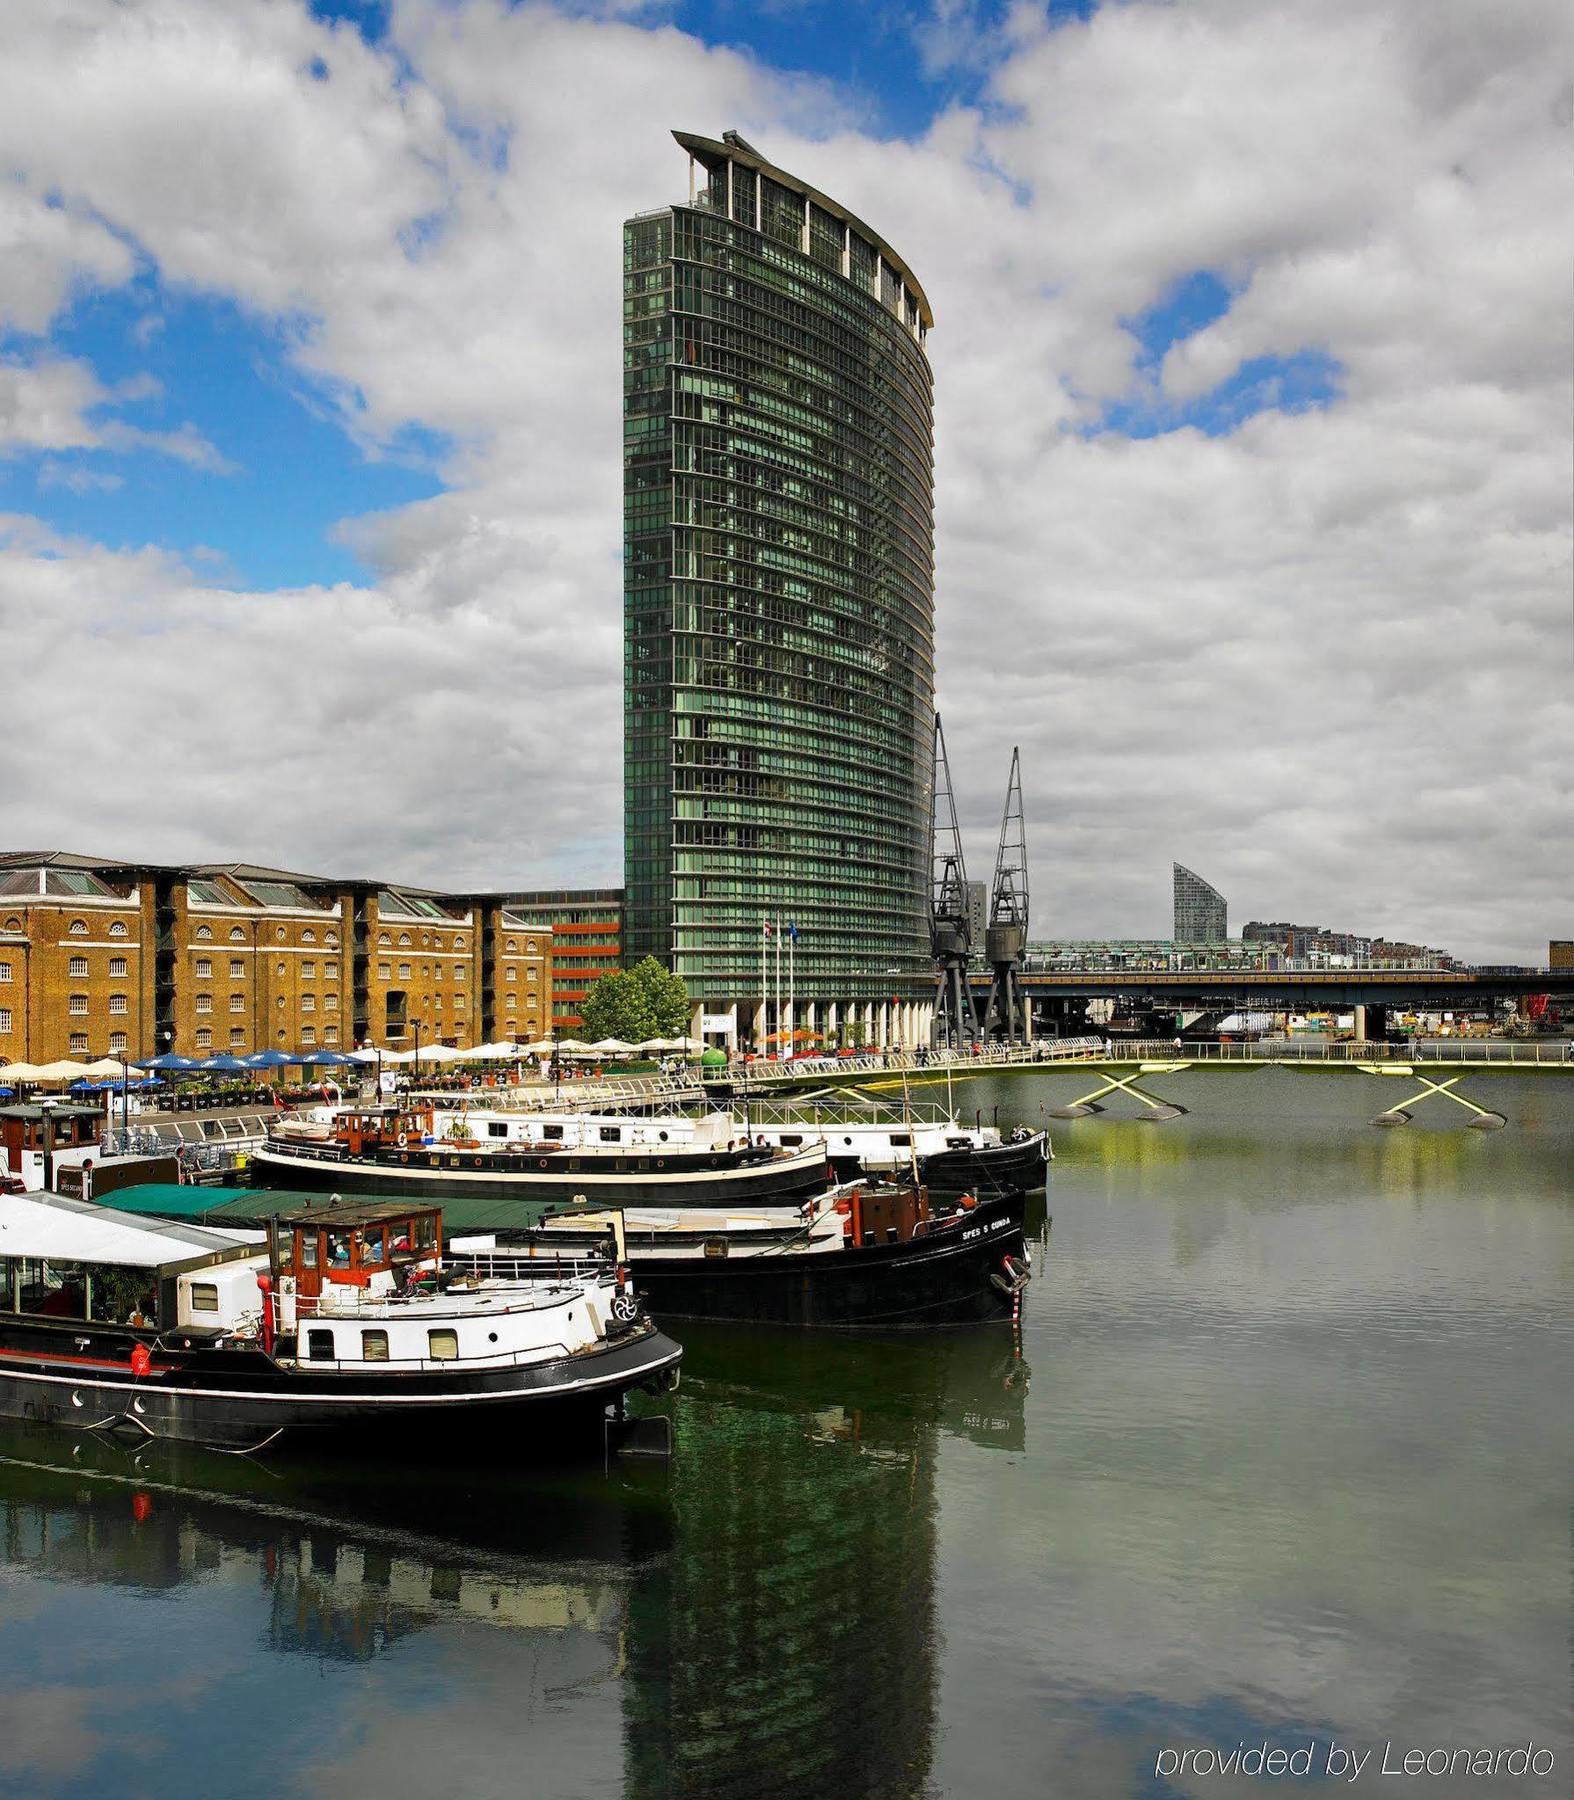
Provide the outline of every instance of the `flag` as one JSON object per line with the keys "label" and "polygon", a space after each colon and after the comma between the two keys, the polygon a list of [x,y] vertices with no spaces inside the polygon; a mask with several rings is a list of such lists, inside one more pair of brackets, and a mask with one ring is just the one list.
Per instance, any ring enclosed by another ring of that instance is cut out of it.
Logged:
{"label": "flag", "polygon": [[799,935],[798,929],[795,922],[789,922],[788,937],[794,945],[798,939]]}
{"label": "flag", "polygon": [[772,935],[771,925],[767,919],[762,921],[764,939],[769,940]]}

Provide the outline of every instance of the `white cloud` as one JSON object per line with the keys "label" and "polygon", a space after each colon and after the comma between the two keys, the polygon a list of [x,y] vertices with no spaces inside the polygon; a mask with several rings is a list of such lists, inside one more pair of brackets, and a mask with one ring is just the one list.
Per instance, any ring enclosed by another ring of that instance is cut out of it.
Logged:
{"label": "white cloud", "polygon": [[[34,614],[78,619],[91,655],[129,660],[103,727],[122,743],[163,742],[175,704],[198,755],[127,815],[106,783],[85,800],[81,838],[153,855],[234,853],[441,880],[615,880],[620,832],[619,220],[681,194],[686,174],[667,128],[733,125],[878,226],[911,260],[936,306],[940,694],[977,874],[987,873],[1011,743],[1022,742],[1039,932],[1164,932],[1171,858],[1192,864],[1230,895],[1233,919],[1287,915],[1423,938],[1483,956],[1533,956],[1568,928],[1569,782],[1567,104],[1556,18],[1547,6],[1202,0],[1183,9],[1137,0],[1051,32],[1020,9],[997,44],[988,110],[952,109],[917,143],[873,142],[851,97],[638,20],[404,0],[383,50],[290,4],[67,1],[8,14],[0,70],[0,150],[32,275],[0,293],[38,331],[77,281],[124,282],[141,255],[170,283],[225,296],[289,328],[297,366],[368,447],[417,422],[452,439],[445,496],[345,525],[376,585],[247,597],[219,591],[168,559],[13,538],[0,563],[9,650],[40,672],[22,739],[61,750]],[[1262,415],[1227,437],[1081,435],[1135,381],[1129,320],[1199,267],[1239,288],[1230,311],[1165,357],[1157,391],[1178,402],[1206,393],[1250,359],[1318,348],[1341,369],[1340,398],[1325,412]],[[12,440],[55,452],[83,446],[93,373],[59,356],[10,365]],[[307,751],[289,750],[289,782],[253,752],[279,739],[338,746],[400,804],[349,825]],[[43,758],[12,791],[47,795],[51,761]],[[44,802],[20,837],[60,835]]]}

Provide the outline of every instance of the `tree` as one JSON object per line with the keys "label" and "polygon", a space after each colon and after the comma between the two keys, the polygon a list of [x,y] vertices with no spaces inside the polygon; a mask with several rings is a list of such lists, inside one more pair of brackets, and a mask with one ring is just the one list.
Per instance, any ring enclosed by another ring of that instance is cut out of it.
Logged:
{"label": "tree", "polygon": [[582,1031],[592,1041],[610,1037],[635,1044],[651,1038],[687,1035],[691,1008],[686,986],[680,977],[663,968],[653,957],[647,957],[631,971],[609,971],[598,978],[588,991],[582,1009]]}

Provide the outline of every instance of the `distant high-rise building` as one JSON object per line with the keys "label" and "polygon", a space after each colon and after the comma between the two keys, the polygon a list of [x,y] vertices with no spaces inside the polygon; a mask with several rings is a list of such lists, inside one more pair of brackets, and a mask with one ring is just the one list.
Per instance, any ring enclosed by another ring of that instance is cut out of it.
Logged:
{"label": "distant high-rise building", "polygon": [[1227,904],[1224,896],[1205,880],[1179,863],[1173,864],[1173,940],[1178,943],[1222,943],[1227,937]]}
{"label": "distant high-rise building", "polygon": [[1548,967],[1560,971],[1574,969],[1574,940],[1549,940]]}
{"label": "distant high-rise building", "polygon": [[[719,140],[675,132],[689,159],[689,197],[624,224],[625,730],[626,960],[653,954],[683,977],[706,1029],[757,1038],[789,1028],[856,1031],[873,1041],[926,1038],[933,979],[928,933],[933,707],[932,391],[925,341],[933,319],[921,286],[895,249],[842,205],[777,167],[732,131]],[[790,933],[797,1017],[787,1020],[763,923]]]}

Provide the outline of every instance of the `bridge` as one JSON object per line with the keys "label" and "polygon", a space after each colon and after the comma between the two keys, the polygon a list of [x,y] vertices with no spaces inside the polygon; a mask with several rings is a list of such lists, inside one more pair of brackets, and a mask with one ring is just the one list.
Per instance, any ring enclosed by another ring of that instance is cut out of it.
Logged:
{"label": "bridge", "polygon": [[[1186,966],[1034,967],[1031,961],[1016,977],[1035,1029],[1076,1023],[1091,999],[1128,1000],[1153,1014],[1189,1009],[1220,1014],[1247,1011],[1355,1011],[1357,1037],[1383,1037],[1389,1010],[1470,1011],[1504,1000],[1523,1001],[1530,996],[1547,994],[1574,999],[1574,971],[1511,967],[1436,967],[1377,965],[1336,968],[1255,966],[1247,961]],[[975,994],[987,992],[991,977],[981,973],[970,977]]]}

